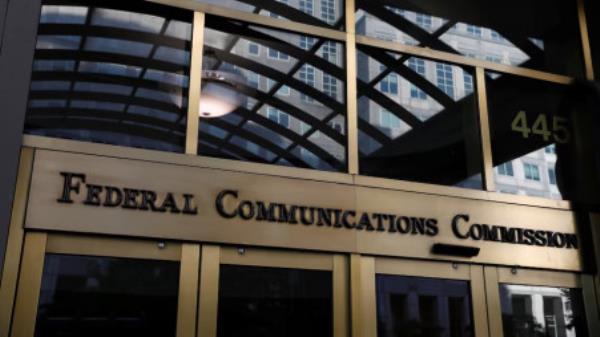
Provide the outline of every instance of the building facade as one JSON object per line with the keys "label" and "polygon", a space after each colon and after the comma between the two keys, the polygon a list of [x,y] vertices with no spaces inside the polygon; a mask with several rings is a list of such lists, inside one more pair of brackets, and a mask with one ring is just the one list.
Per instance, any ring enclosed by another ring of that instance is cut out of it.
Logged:
{"label": "building facade", "polygon": [[2,270],[0,288],[0,337],[102,335],[198,336],[471,337],[592,337],[600,333],[599,223],[600,185],[597,156],[598,90],[594,80],[595,5],[580,1],[519,2],[344,0],[152,0],[37,0],[8,2],[0,8],[0,87],[4,164],[0,185]]}

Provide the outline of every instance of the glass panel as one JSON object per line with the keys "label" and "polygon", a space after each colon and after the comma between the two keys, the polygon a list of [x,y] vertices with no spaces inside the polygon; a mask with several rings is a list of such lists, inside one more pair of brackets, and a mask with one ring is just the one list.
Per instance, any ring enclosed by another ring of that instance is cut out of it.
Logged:
{"label": "glass panel", "polygon": [[183,152],[185,142],[192,13],[139,0],[122,2],[88,1],[84,7],[78,2],[63,0],[44,2],[40,19],[25,128],[26,133],[38,135],[177,152]]}
{"label": "glass panel", "polygon": [[[206,21],[200,113],[198,153],[202,155],[325,170],[344,171],[346,167],[346,122],[344,49],[341,43],[310,36],[287,33],[208,16]],[[204,125],[210,125],[226,132],[218,137]],[[213,146],[201,146],[208,143]]]}
{"label": "glass panel", "polygon": [[581,289],[576,289],[519,285],[501,284],[500,291],[504,336],[509,337],[587,337],[587,327]]}
{"label": "glass panel", "polygon": [[503,64],[518,66],[582,77],[583,68],[577,17],[576,3],[572,1],[552,0],[544,2],[543,7],[536,1],[519,1],[483,2],[475,0],[448,1],[444,0],[401,0],[397,1],[377,0],[357,0],[356,25],[357,34],[410,45],[415,45]]}
{"label": "glass panel", "polygon": [[478,189],[482,188],[481,175],[482,161],[478,125],[477,100],[474,90],[473,69],[428,60],[407,55],[401,55],[370,47],[359,45],[357,55],[358,77],[359,153],[361,174],[398,179]]}
{"label": "glass panel", "polygon": [[304,337],[308,336],[321,337],[331,337],[333,333],[333,327],[332,276],[330,271],[323,271],[227,265],[221,265],[219,278],[218,337],[236,337],[240,336],[257,337]]}
{"label": "glass panel", "polygon": [[566,108],[565,102],[568,86],[503,74],[487,73],[486,79],[493,159],[496,187],[499,192],[557,199],[571,199],[575,185],[569,183],[571,167],[579,162],[572,160],[575,139],[572,129],[570,110]]}
{"label": "glass panel", "polygon": [[241,11],[255,13],[262,15],[314,25],[328,27],[340,30],[344,28],[344,0],[194,0],[201,3],[221,6]]}
{"label": "glass panel", "polygon": [[595,80],[600,79],[600,22],[596,19],[600,13],[600,4],[598,1],[590,0],[585,0],[585,10],[586,12],[589,37],[589,41],[591,46],[591,50],[593,67],[595,72]]}
{"label": "glass panel", "polygon": [[473,337],[473,327],[471,311],[470,287],[467,281],[448,280],[418,277],[411,277],[391,275],[376,275],[377,304],[377,325],[378,337]]}
{"label": "glass panel", "polygon": [[35,332],[35,337],[69,337],[88,336],[92,337],[149,336],[164,337],[175,336],[179,278],[179,262],[77,256],[48,254],[45,259]]}

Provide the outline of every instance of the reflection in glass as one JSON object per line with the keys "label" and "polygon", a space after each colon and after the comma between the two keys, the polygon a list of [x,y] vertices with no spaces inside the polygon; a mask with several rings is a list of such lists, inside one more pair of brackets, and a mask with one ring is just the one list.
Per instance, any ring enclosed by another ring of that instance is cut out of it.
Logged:
{"label": "reflection in glass", "polygon": [[487,73],[486,79],[492,150],[496,187],[499,192],[556,199],[566,198],[569,193],[568,169],[577,162],[570,159],[572,144],[575,140],[573,136],[571,117],[564,104],[568,86],[505,74],[500,75]]}
{"label": "reflection in glass", "polygon": [[587,330],[581,289],[580,289],[501,284],[500,289],[504,336],[509,337],[587,337]]}
{"label": "reflection in glass", "polygon": [[203,85],[201,95],[198,153],[202,155],[333,171],[344,171],[346,166],[346,132],[345,77],[343,45],[337,42],[309,36],[292,34],[208,16],[206,23],[203,65]]}
{"label": "reflection in glass", "polygon": [[74,337],[87,336],[91,337],[150,336],[162,337],[175,336],[179,278],[179,262],[124,259],[117,258],[76,256],[48,254],[45,259],[35,332],[35,337]]}
{"label": "reflection in glass", "polygon": [[425,1],[403,0],[394,2],[383,0],[357,0],[356,27],[357,34],[410,45],[415,45],[498,63],[578,76],[582,75],[582,57],[579,39],[576,3],[558,0],[545,1],[542,7],[535,1],[521,1],[483,2],[475,0],[459,1],[429,0]]}
{"label": "reflection in glass", "polygon": [[477,118],[477,101],[474,93],[473,70],[453,65],[405,55],[401,55],[370,47],[359,45],[357,55],[358,88],[359,142],[360,173],[366,175],[478,189],[481,189],[481,155]]}
{"label": "reflection in glass", "polygon": [[25,132],[31,134],[177,152],[183,152],[186,124],[192,13],[172,8],[135,0],[123,2],[88,1],[83,4],[77,1],[62,0],[47,2],[42,6],[25,127]]}
{"label": "reflection in glass", "polygon": [[322,26],[337,29],[343,29],[344,25],[344,20],[343,16],[344,10],[344,0],[194,0],[201,3],[221,6],[241,11],[255,13],[262,15],[309,24],[317,26]]}
{"label": "reflection in glass", "polygon": [[333,333],[333,326],[332,277],[329,271],[306,270],[228,265],[221,265],[219,279],[219,291],[218,324],[217,333],[219,337],[235,337],[239,336],[256,337],[277,337],[281,336],[292,337],[331,337]]}
{"label": "reflection in glass", "polygon": [[378,337],[473,337],[473,329],[471,317],[471,305],[469,285],[467,281],[446,280],[429,278],[388,275],[376,275],[377,304],[377,323]]}

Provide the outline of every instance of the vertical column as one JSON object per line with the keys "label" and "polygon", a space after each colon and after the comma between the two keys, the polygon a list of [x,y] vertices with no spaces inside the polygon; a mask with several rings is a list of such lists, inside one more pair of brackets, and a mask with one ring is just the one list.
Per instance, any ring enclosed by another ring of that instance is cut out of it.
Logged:
{"label": "vertical column", "polygon": [[198,329],[197,337],[217,337],[217,320],[219,285],[220,251],[220,246],[215,246],[207,245],[202,247],[200,274],[199,308]]}
{"label": "vertical column", "polygon": [[181,249],[180,273],[179,286],[178,313],[177,316],[177,337],[192,337],[196,336],[197,304],[198,298],[199,274],[200,256],[200,246],[197,244],[191,244],[183,243]]}
{"label": "vertical column", "polygon": [[358,254],[352,254],[350,260],[351,302],[351,315],[352,337],[376,337],[377,333],[376,296],[375,281],[375,259],[372,257],[364,257]]}
{"label": "vertical column", "polygon": [[585,71],[585,75],[587,80],[594,80],[594,71],[592,61],[591,47],[589,38],[589,34],[585,9],[584,0],[577,0],[577,6],[579,27],[581,36],[582,48],[583,55],[584,59]]}
{"label": "vertical column", "polygon": [[0,285],[0,337],[8,337],[18,279],[19,266],[21,261],[21,255],[24,236],[24,223],[34,155],[33,149],[29,148],[23,148],[21,154],[17,184],[10,222],[9,235],[7,242],[7,253],[3,269],[2,277]]}
{"label": "vertical column", "polygon": [[192,43],[190,66],[189,93],[187,118],[186,139],[185,154],[197,155],[199,118],[199,109],[202,73],[202,65],[204,37],[205,14],[200,12],[194,12]]}
{"label": "vertical column", "polygon": [[477,66],[476,71],[476,85],[478,96],[478,102],[479,118],[481,142],[482,148],[484,189],[488,191],[494,191],[495,187],[493,167],[492,157],[491,142],[489,119],[487,100],[487,95],[485,79],[485,72],[483,68]]}
{"label": "vertical column", "polygon": [[500,300],[498,277],[497,268],[495,267],[484,267],[485,289],[487,304],[489,331],[489,337],[503,337],[502,310]]}
{"label": "vertical column", "polygon": [[356,49],[355,20],[355,0],[346,0],[345,7],[346,49],[346,89],[347,93],[346,97],[347,109],[347,132],[348,174],[359,174],[358,131],[357,93],[356,74],[357,70]]}
{"label": "vertical column", "polygon": [[486,290],[483,267],[479,265],[471,265],[470,267],[472,311],[473,315],[474,332],[476,337],[489,337],[488,315],[488,311],[486,299]]}
{"label": "vertical column", "polygon": [[0,152],[3,156],[0,168],[0,271],[3,263],[12,202],[22,137],[31,73],[40,8],[40,0],[32,0],[30,1],[9,1],[3,2],[5,16],[0,23],[4,26],[0,55],[0,102],[2,102],[2,113],[0,113]]}
{"label": "vertical column", "polygon": [[348,330],[348,317],[349,319],[348,310],[348,298],[349,294],[348,287],[348,262],[346,256],[339,254],[333,255],[333,317],[334,321],[333,323],[334,337],[349,337]]}
{"label": "vertical column", "polygon": [[596,336],[600,335],[600,314],[597,301],[598,297],[594,282],[594,275],[581,274],[581,283],[583,295],[584,308],[586,315],[586,319],[588,326],[589,336]]}
{"label": "vertical column", "polygon": [[23,256],[20,273],[20,277],[14,312],[11,337],[34,337],[34,332],[36,319],[43,271],[47,239],[46,233],[30,233],[26,235]]}

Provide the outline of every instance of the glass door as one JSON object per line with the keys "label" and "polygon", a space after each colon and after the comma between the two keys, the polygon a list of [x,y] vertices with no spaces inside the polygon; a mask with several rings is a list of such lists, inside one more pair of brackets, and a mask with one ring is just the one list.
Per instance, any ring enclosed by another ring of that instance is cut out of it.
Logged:
{"label": "glass door", "polygon": [[153,336],[168,337],[193,336],[195,332],[195,314],[198,278],[199,246],[159,241],[147,241],[98,237],[29,233],[26,238],[13,324],[12,336],[34,336],[38,337],[71,336]]}
{"label": "glass door", "polygon": [[398,336],[409,337],[487,337],[487,316],[483,275],[483,267],[465,264],[384,258],[358,257],[359,261],[352,265],[354,269],[359,270],[360,288],[364,293],[362,297],[362,311],[360,315],[365,317],[361,327],[363,334],[381,337],[394,337]]}
{"label": "glass door", "polygon": [[590,276],[574,273],[534,270],[519,268],[502,268],[486,267],[486,280],[491,313],[490,318],[490,324],[493,328],[491,337],[591,337],[590,332],[597,328],[598,323],[593,294],[589,295],[588,291],[593,291],[593,280],[589,289],[585,284]]}
{"label": "glass door", "polygon": [[237,336],[260,337],[296,337],[312,336],[316,337],[347,336],[348,331],[347,274],[347,258],[342,255],[337,255],[246,247],[204,246],[202,254],[202,268],[200,316],[200,336],[232,337]]}

